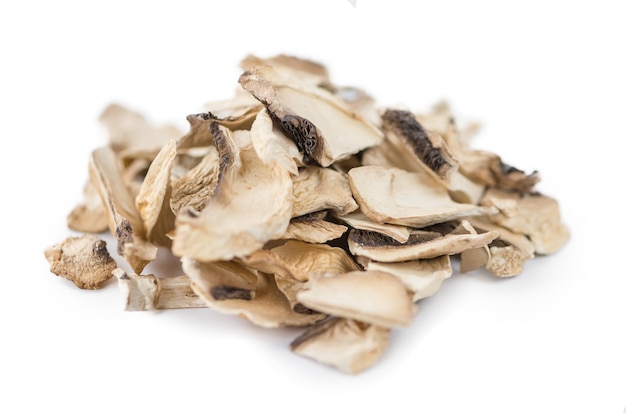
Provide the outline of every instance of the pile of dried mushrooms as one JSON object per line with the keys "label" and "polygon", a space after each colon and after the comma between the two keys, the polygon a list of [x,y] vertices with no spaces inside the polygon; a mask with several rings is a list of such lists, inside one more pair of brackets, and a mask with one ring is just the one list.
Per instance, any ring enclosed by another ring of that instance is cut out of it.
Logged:
{"label": "pile of dried mushrooms", "polygon": [[[304,330],[291,344],[292,351],[349,373],[357,373],[371,366],[387,347],[391,329],[409,326],[417,313],[419,301],[436,293],[443,281],[453,274],[452,258],[459,261],[460,273],[483,268],[498,278],[518,275],[528,259],[558,251],[570,236],[561,220],[557,201],[534,190],[540,175],[527,173],[504,163],[497,154],[469,148],[468,141],[475,128],[459,129],[448,105],[438,104],[428,114],[381,107],[363,90],[333,84],[324,65],[282,54],[268,59],[248,55],[240,64],[239,88],[232,100],[209,103],[205,113],[188,115],[189,129],[185,135],[173,127],[149,125],[143,116],[118,105],[110,105],[99,118],[111,137],[108,145],[94,150],[89,161],[89,180],[84,189],[84,201],[68,215],[68,227],[87,235],[71,237],[44,252],[53,273],[73,281],[79,288],[98,289],[114,275],[124,295],[127,311],[203,307],[244,317],[260,327],[302,326]],[[168,248],[182,264],[181,274],[144,274],[144,267],[156,258],[159,248]],[[105,241],[92,234],[110,230],[124,271],[108,253]]]}

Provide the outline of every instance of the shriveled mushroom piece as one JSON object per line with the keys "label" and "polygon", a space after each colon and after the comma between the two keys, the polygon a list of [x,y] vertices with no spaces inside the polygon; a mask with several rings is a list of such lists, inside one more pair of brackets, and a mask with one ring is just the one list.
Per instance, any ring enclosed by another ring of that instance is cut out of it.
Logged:
{"label": "shriveled mushroom piece", "polygon": [[338,238],[349,229],[345,226],[337,224],[324,220],[327,213],[326,211],[319,211],[317,212],[292,218],[286,231],[281,237],[281,239],[294,239],[310,243],[317,243],[321,244]]}
{"label": "shriveled mushroom piece", "polygon": [[289,277],[284,277],[279,275],[275,275],[275,280],[277,288],[282,292],[289,302],[291,307],[294,312],[304,314],[313,314],[318,312],[307,307],[297,300],[297,296],[298,292],[308,289],[308,283],[299,281]]}
{"label": "shriveled mushroom piece", "polygon": [[300,82],[306,82],[318,86],[322,86],[330,83],[329,74],[325,66],[312,60],[304,59],[288,55],[282,54],[267,58],[262,58],[252,55],[246,56],[240,63],[240,67],[245,70],[250,70],[260,66],[270,66],[282,76],[288,79],[293,78]]}
{"label": "shriveled mushroom piece", "polygon": [[332,317],[308,328],[303,334],[298,337],[290,344],[291,350],[295,353],[336,368],[350,374],[356,374],[373,365],[384,352],[388,344],[391,329],[348,319]]}
{"label": "shriveled mushroom piece", "polygon": [[298,293],[297,299],[307,307],[332,315],[349,318],[384,327],[406,327],[411,323],[413,316],[412,301],[406,289],[401,281],[393,275],[379,271],[367,270],[369,271],[356,271],[333,275],[320,275],[310,278],[310,289]]}
{"label": "shriveled mushroom piece", "polygon": [[409,238],[411,229],[409,227],[398,225],[373,222],[360,211],[356,211],[349,214],[343,215],[336,215],[336,218],[348,224],[353,228],[363,230],[377,232],[388,236],[401,243],[405,243]]}
{"label": "shriveled mushroom piece", "polygon": [[406,243],[401,243],[380,233],[353,229],[349,232],[348,243],[350,250],[353,254],[367,257],[375,261],[386,262],[397,262],[438,257],[444,255],[454,255],[470,249],[478,248],[487,245],[498,237],[498,233],[493,231],[476,234],[450,233],[443,235],[437,232],[414,230]]}
{"label": "shriveled mushroom piece", "polygon": [[323,244],[311,244],[295,240],[291,240],[270,250],[258,250],[242,260],[247,265],[260,271],[302,281],[308,281],[311,275],[323,273],[330,274],[339,274],[359,270],[358,266],[343,249]]}
{"label": "shriveled mushroom piece", "polygon": [[494,205],[502,212],[489,218],[493,221],[515,232],[527,235],[535,247],[535,254],[551,254],[559,250],[569,239],[569,231],[562,221],[558,202],[553,198],[537,193],[521,194],[499,190],[492,188],[485,195],[482,202],[485,205]]}
{"label": "shriveled mushroom piece", "polygon": [[177,179],[172,181],[171,195],[169,201],[172,212],[177,215],[184,209],[188,207],[197,212],[202,211],[209,199],[213,196],[218,184],[219,166],[219,155],[216,147],[209,147],[205,155],[202,157],[200,162]]}
{"label": "shriveled mushroom piece", "polygon": [[248,301],[253,299],[256,293],[256,287],[258,275],[255,271],[247,268],[240,264],[232,261],[201,262],[185,257],[182,259],[183,269],[191,278],[196,284],[201,284],[203,289],[210,295],[211,299],[217,301],[233,299],[244,300]]}
{"label": "shriveled mushroom piece", "polygon": [[342,100],[325,90],[303,83],[298,84],[294,79],[285,79],[269,67],[257,67],[246,71],[239,78],[240,85],[263,103],[271,115],[280,121],[283,129],[294,142],[302,153],[304,162],[308,164],[314,162],[324,167],[381,142],[383,133],[356,113],[352,112]]}
{"label": "shriveled mushroom piece", "polygon": [[89,165],[90,180],[97,189],[106,211],[109,229],[116,239],[117,243],[117,251],[130,265],[136,273],[141,273],[145,265],[156,258],[157,246],[146,240],[145,228],[132,197],[122,179],[115,155],[109,147],[103,147],[92,152]]}
{"label": "shriveled mushroom piece", "polygon": [[331,169],[311,166],[301,169],[298,175],[293,177],[293,190],[294,198],[292,216],[296,217],[318,211],[330,209],[334,211],[339,215],[343,215],[356,210],[358,206],[353,197],[347,177],[340,173]]}
{"label": "shriveled mushroom piece", "polygon": [[424,173],[410,172],[395,168],[388,168],[377,166],[364,166],[352,169],[349,173],[349,181],[352,192],[361,210],[369,219],[379,223],[389,223],[417,227],[422,227],[468,216],[492,214],[497,212],[496,208],[454,202],[449,196],[447,190]]}
{"label": "shriveled mushroom piece", "polygon": [[140,311],[169,309],[192,308],[200,308],[207,307],[206,303],[194,293],[191,287],[191,281],[189,277],[184,275],[180,276],[164,278],[159,278],[151,274],[140,275],[130,274],[119,268],[112,271],[118,280],[118,284],[124,295],[125,310],[130,311]]}
{"label": "shriveled mushroom piece", "polygon": [[[476,248],[466,249],[460,253],[460,269],[461,273],[469,272],[487,265],[490,259],[490,252],[487,244]],[[478,234],[477,230],[467,221],[464,220],[451,232],[455,234]]]}
{"label": "shriveled mushroom piece", "polygon": [[183,268],[192,280],[192,289],[212,308],[223,313],[241,316],[253,323],[262,327],[271,328],[286,326],[301,326],[310,325],[326,317],[326,314],[314,313],[304,314],[293,311],[290,302],[278,288],[273,275],[258,272],[253,296],[245,294],[240,297],[230,295],[227,290],[217,292],[217,299],[213,289],[216,285],[213,280],[216,268],[221,276],[226,276],[230,271],[230,277],[234,279],[243,277],[247,278],[252,271],[241,265],[233,262],[227,266],[213,263],[203,263],[187,258],[182,258]]}
{"label": "shriveled mushroom piece", "polygon": [[366,269],[385,272],[396,276],[412,294],[412,301],[416,302],[424,298],[434,295],[439,289],[443,281],[451,276],[453,272],[449,255],[444,255],[436,258],[394,263],[384,263],[371,261],[366,264]]}
{"label": "shriveled mushroom piece", "polygon": [[105,231],[108,227],[106,215],[101,199],[94,185],[88,180],[84,187],[83,193],[84,197],[82,202],[71,211],[67,218],[67,224],[70,229],[80,232],[97,233]]}
{"label": "shriveled mushroom piece", "polygon": [[218,184],[216,191],[199,214],[187,212],[177,216],[175,233],[172,248],[173,255],[184,256],[204,261],[226,260],[247,255],[259,249],[269,240],[279,238],[287,229],[291,216],[293,199],[291,175],[288,171],[277,165],[266,165],[258,157],[252,146],[245,148],[239,147],[228,129],[213,123],[212,132],[220,157]]}
{"label": "shriveled mushroom piece", "polygon": [[55,274],[71,281],[78,287],[82,289],[99,289],[103,287],[104,283],[112,277],[112,272],[117,266],[116,262],[110,255],[106,247],[106,242],[92,235],[83,235],[76,237],[69,237],[60,243],[49,247],[45,251],[45,256],[50,265],[50,271]]}
{"label": "shriveled mushroom piece", "polygon": [[279,127],[275,126],[271,118],[266,109],[262,109],[257,115],[251,128],[252,143],[258,156],[262,162],[268,165],[275,163],[287,170],[294,175],[298,175],[298,166],[302,164],[302,156],[294,142],[287,137]]}

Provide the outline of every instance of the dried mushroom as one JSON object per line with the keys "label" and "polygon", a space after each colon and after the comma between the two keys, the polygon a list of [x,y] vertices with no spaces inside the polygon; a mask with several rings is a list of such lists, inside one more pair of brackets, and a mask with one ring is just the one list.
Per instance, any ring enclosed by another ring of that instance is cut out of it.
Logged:
{"label": "dried mushroom", "polygon": [[[110,231],[118,253],[132,268],[122,270],[108,253],[104,241],[89,235],[70,238],[44,251],[52,272],[73,281],[80,288],[100,288],[115,274],[128,311],[207,307],[222,313],[236,315],[265,328],[291,327],[303,329],[291,344],[292,352],[354,375],[372,366],[386,349],[392,328],[408,327],[419,310],[420,300],[433,296],[453,273],[452,258],[460,258],[459,272],[486,271],[499,278],[521,274],[524,264],[536,255],[557,252],[570,237],[555,199],[537,192],[538,172],[528,174],[503,162],[499,155],[470,147],[470,136],[478,130],[475,124],[459,127],[448,104],[440,103],[427,113],[383,107],[365,89],[333,84],[325,65],[286,54],[266,58],[248,55],[239,63],[242,71],[231,99],[206,102],[203,113],[188,114],[186,134],[170,126],[152,125],[143,115],[115,104],[108,106],[99,119],[108,131],[108,144],[92,152],[83,201],[66,217],[69,228],[83,233]],[[183,266],[174,268],[155,265],[148,275],[143,268],[156,258],[158,249]]]}

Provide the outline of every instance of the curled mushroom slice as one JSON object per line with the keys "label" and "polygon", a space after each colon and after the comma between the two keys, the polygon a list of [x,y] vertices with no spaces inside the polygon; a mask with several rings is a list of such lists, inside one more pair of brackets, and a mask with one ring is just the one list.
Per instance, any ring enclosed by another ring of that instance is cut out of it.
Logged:
{"label": "curled mushroom slice", "polygon": [[105,231],[108,227],[106,215],[100,196],[91,181],[87,181],[84,187],[83,194],[83,201],[73,209],[67,217],[67,224],[70,229],[80,232],[97,233]]}
{"label": "curled mushroom slice", "polygon": [[410,228],[405,226],[390,224],[378,223],[372,221],[359,211],[357,211],[344,215],[336,215],[336,218],[348,224],[351,228],[377,232],[388,236],[401,243],[405,243],[409,239],[410,233]]}
{"label": "curled mushroom slice", "polygon": [[293,192],[294,196],[292,216],[296,217],[318,211],[330,209],[334,211],[339,215],[343,215],[356,210],[358,206],[353,197],[347,177],[341,173],[328,168],[323,168],[312,166],[301,168],[299,175],[293,177]]}
{"label": "curled mushroom slice", "polygon": [[[490,252],[487,245],[483,245],[476,248],[466,249],[460,253],[460,272],[465,273],[486,266],[490,259]],[[463,220],[452,232],[454,234],[478,234],[477,230],[467,221]]]}
{"label": "curled mushroom slice", "polygon": [[382,139],[382,134],[377,128],[349,109],[343,101],[325,90],[310,85],[298,84],[292,79],[286,80],[268,67],[258,67],[245,71],[239,78],[239,84],[267,107],[270,114],[280,121],[283,129],[294,142],[302,153],[304,162],[309,164],[314,162],[324,167],[358,152],[368,147],[378,144]]}
{"label": "curled mushroom slice", "polygon": [[499,236],[497,232],[486,232],[478,234],[467,234],[451,233],[444,235],[436,232],[415,230],[404,245],[391,238],[376,232],[352,229],[348,237],[348,244],[351,252],[355,255],[364,256],[376,261],[387,262],[397,262],[438,257],[444,255],[454,255],[469,249],[478,248],[487,245]]}
{"label": "curled mushroom slice", "polygon": [[333,275],[320,275],[310,278],[310,289],[299,292],[296,298],[307,307],[332,315],[349,318],[384,327],[407,327],[412,320],[413,314],[412,300],[402,282],[392,275],[384,272],[370,270],[368,271],[356,271]]}
{"label": "curled mushroom slice", "polygon": [[212,301],[217,301],[234,299],[250,301],[255,297],[258,274],[254,271],[252,271],[237,263],[232,261],[222,261],[206,263],[201,262],[185,257],[182,258],[183,269],[196,284],[200,283],[204,291],[210,296]]}
{"label": "curled mushroom slice", "polygon": [[200,308],[207,307],[206,303],[199,297],[195,294],[191,288],[191,281],[189,277],[184,275],[180,276],[164,278],[159,278],[151,274],[142,275],[130,274],[119,268],[112,271],[118,280],[118,284],[124,295],[125,310],[130,311],[141,311],[171,309],[192,308]]}
{"label": "curled mushroom slice", "polygon": [[275,126],[271,118],[266,109],[262,109],[257,115],[251,129],[252,142],[255,150],[261,161],[267,165],[271,165],[275,163],[287,170],[294,175],[298,175],[298,165],[302,165],[302,156],[294,142],[285,136],[281,129]]}
{"label": "curled mushroom slice", "polygon": [[282,292],[289,302],[291,307],[294,312],[304,314],[314,314],[318,312],[307,307],[297,300],[297,295],[298,293],[308,288],[307,283],[296,280],[290,277],[283,277],[276,274],[275,281],[278,289]]}
{"label": "curled mushroom slice", "polygon": [[302,281],[307,281],[311,275],[320,273],[335,274],[359,270],[358,266],[343,249],[323,244],[311,244],[295,240],[291,240],[280,246],[267,250],[259,250],[242,259],[247,265],[260,271]]}
{"label": "curled mushroom slice", "polygon": [[99,289],[103,287],[104,283],[112,277],[112,272],[117,266],[116,262],[110,255],[106,247],[106,242],[92,235],[83,235],[76,237],[69,237],[60,243],[47,248],[44,253],[46,259],[50,265],[50,271],[55,274],[71,281],[78,287],[82,289]]}
{"label": "curled mushroom slice", "polygon": [[351,169],[348,175],[352,192],[362,212],[370,219],[379,223],[389,223],[417,227],[422,227],[437,223],[470,216],[492,214],[497,212],[497,208],[458,203],[452,200],[445,188],[439,185],[429,176],[424,173],[410,172],[395,168],[388,168],[377,166],[364,166]]}
{"label": "curled mushroom slice", "polygon": [[451,276],[453,272],[449,256],[445,255],[436,258],[394,263],[384,263],[371,261],[366,264],[366,269],[385,272],[393,275],[399,279],[412,294],[412,301],[416,302],[424,298],[434,295],[439,289],[443,281]]}
{"label": "curled mushroom slice", "polygon": [[[300,326],[311,325],[327,316],[323,314],[317,313],[304,314],[293,311],[290,302],[278,288],[273,275],[258,272],[254,296],[250,297],[218,299],[214,297],[212,290],[214,284],[211,280],[213,271],[204,271],[212,264],[201,264],[194,260],[183,258],[183,268],[192,280],[192,289],[212,308],[223,313],[237,315],[245,318],[256,325],[267,328],[274,328],[284,326]],[[250,271],[243,266],[232,262],[230,268],[234,274],[242,276]]]}
{"label": "curled mushroom slice", "polygon": [[169,200],[170,207],[173,213],[177,215],[184,209],[188,207],[198,212],[202,211],[208,201],[213,195],[218,185],[219,163],[219,155],[217,150],[213,147],[209,147],[208,151],[202,158],[200,162],[177,179],[172,182],[171,196]]}
{"label": "curled mushroom slice", "polygon": [[524,194],[513,193],[495,189],[490,189],[485,195],[482,202],[485,205],[495,205],[502,212],[489,218],[493,221],[515,232],[527,235],[535,247],[535,254],[551,254],[559,250],[569,239],[569,231],[562,221],[558,202],[553,198],[538,193]]}
{"label": "curled mushroom slice", "polygon": [[387,347],[390,335],[390,329],[349,319],[338,318],[332,317],[310,327],[290,344],[291,350],[295,353],[336,368],[350,374],[356,374],[373,365],[383,353]]}
{"label": "curled mushroom slice", "polygon": [[324,220],[327,213],[325,210],[292,218],[286,231],[281,237],[281,239],[294,239],[310,243],[317,243],[321,244],[338,238],[347,231],[347,227]]}
{"label": "curled mushroom slice", "polygon": [[136,273],[141,273],[145,265],[156,258],[158,247],[147,240],[145,229],[140,216],[136,209],[134,201],[122,179],[115,155],[109,147],[103,147],[92,152],[89,164],[90,179],[98,191],[106,212],[109,229],[116,239],[118,254],[124,257]]}
{"label": "curled mushroom slice", "polygon": [[270,66],[283,77],[287,78],[294,78],[301,82],[310,83],[314,85],[325,85],[330,83],[329,74],[325,66],[312,60],[304,59],[293,56],[281,54],[268,58],[262,58],[252,55],[246,56],[240,63],[240,67],[245,70],[250,70],[259,66]]}
{"label": "curled mushroom slice", "polygon": [[177,216],[175,233],[172,248],[173,255],[190,257],[203,261],[227,260],[247,255],[261,248],[265,242],[280,237],[288,227],[291,216],[293,199],[292,180],[289,172],[277,165],[266,165],[258,157],[252,147],[241,149],[237,146],[229,130],[215,124],[212,128],[214,138],[220,157],[218,178],[219,182],[215,194],[210,198],[202,211],[198,214],[188,212]]}

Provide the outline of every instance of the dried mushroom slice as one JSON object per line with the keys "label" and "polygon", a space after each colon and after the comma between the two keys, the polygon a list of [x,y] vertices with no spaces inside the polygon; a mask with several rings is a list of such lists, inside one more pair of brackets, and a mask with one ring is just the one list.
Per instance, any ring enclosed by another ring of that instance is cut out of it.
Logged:
{"label": "dried mushroom slice", "polygon": [[352,229],[348,237],[348,244],[352,254],[367,257],[375,261],[386,262],[397,262],[438,257],[444,255],[454,255],[470,249],[478,248],[487,245],[498,236],[498,232],[486,232],[478,234],[459,234],[451,233],[444,235],[436,232],[419,230],[413,231],[408,241],[403,244],[391,238],[376,232]]}
{"label": "dried mushroom slice", "polygon": [[[284,326],[303,326],[310,325],[326,317],[326,315],[317,313],[305,314],[293,311],[290,302],[278,288],[272,274],[258,273],[254,296],[250,300],[243,298],[217,299],[213,296],[212,289],[214,284],[211,280],[211,274],[197,269],[197,261],[183,258],[183,267],[192,280],[192,289],[212,308],[223,313],[237,315],[247,319],[254,324],[266,328],[274,328]],[[250,271],[241,265],[239,270],[233,271],[245,273]]]}
{"label": "dried mushroom slice", "polygon": [[210,113],[201,113],[187,116],[187,120],[189,124],[189,131],[182,137],[178,140],[178,151],[191,148],[204,147],[213,145],[213,136],[210,130],[210,126],[215,120]]}
{"label": "dried mushroom slice", "polygon": [[360,270],[358,266],[343,249],[323,244],[312,244],[294,240],[290,240],[280,246],[267,250],[259,250],[244,258],[243,262],[247,265],[260,271],[283,277],[290,278],[303,282],[309,280],[311,275],[320,273],[335,274]]}
{"label": "dried mushroom slice", "polygon": [[435,178],[445,182],[449,181],[450,174],[457,168],[457,161],[449,151],[445,142],[441,136],[436,134],[427,132],[420,124],[412,113],[407,111],[387,109],[382,117],[382,124],[385,135],[390,142],[413,159],[415,163],[422,165],[425,171],[429,172]]}
{"label": "dried mushroom slice", "polygon": [[310,278],[310,288],[297,294],[297,299],[307,307],[328,314],[353,319],[383,327],[406,327],[411,323],[413,316],[413,309],[411,299],[402,282],[392,275],[378,271],[354,271],[345,273],[327,276],[318,276]]}
{"label": "dried mushroom slice", "polygon": [[293,177],[293,193],[294,197],[292,215],[295,217],[323,210],[331,209],[339,215],[343,215],[356,210],[358,206],[354,199],[346,176],[332,169],[310,166],[301,169],[299,174]]}
{"label": "dried mushroom slice", "polygon": [[249,301],[253,299],[256,293],[256,287],[258,275],[255,271],[250,270],[240,264],[233,261],[201,262],[185,257],[182,258],[183,269],[196,284],[201,284],[204,291],[215,301],[236,299]]}
{"label": "dried mushroom slice", "polygon": [[294,142],[284,135],[283,131],[275,125],[266,109],[262,109],[257,115],[251,129],[252,142],[255,150],[261,161],[268,165],[272,165],[276,163],[294,175],[298,175],[298,166],[303,164],[302,156]]}
{"label": "dried mushroom slice", "polygon": [[133,199],[122,179],[115,155],[109,147],[103,147],[92,152],[89,165],[90,180],[97,189],[106,211],[109,229],[117,240],[117,253],[125,259],[136,273],[141,273],[145,265],[156,258],[157,246],[146,240],[146,235],[144,226]]}
{"label": "dried mushroom slice", "polygon": [[169,201],[172,212],[177,215],[186,208],[190,208],[197,212],[202,211],[208,201],[214,194],[218,184],[219,166],[219,155],[217,149],[211,146],[199,163],[185,173],[179,178],[172,182],[171,196]]}
{"label": "dried mushroom slice", "polygon": [[350,374],[357,374],[373,365],[384,352],[388,345],[391,329],[353,320],[332,317],[310,327],[290,344],[291,350],[295,353],[336,368]]}
{"label": "dried mushroom slice", "polygon": [[347,227],[324,220],[327,213],[325,210],[292,218],[286,231],[281,237],[281,239],[293,239],[311,243],[317,243],[321,244],[341,237],[348,229]]}
{"label": "dried mushroom slice", "polygon": [[422,227],[455,219],[476,215],[492,214],[497,212],[496,207],[488,207],[458,203],[451,200],[445,188],[439,185],[429,176],[424,173],[409,172],[395,168],[388,168],[377,166],[363,166],[351,169],[348,175],[352,192],[361,210],[369,219],[379,223],[389,223],[417,227]]}
{"label": "dried mushroom slice", "polygon": [[295,143],[303,155],[304,162],[308,164],[314,162],[324,167],[379,143],[382,139],[382,133],[374,126],[349,109],[340,99],[325,90],[308,85],[298,84],[292,79],[286,80],[268,67],[258,67],[245,71],[239,78],[240,85],[263,103],[271,115],[277,119],[286,133]]}
{"label": "dried mushroom slice", "polygon": [[70,229],[80,232],[97,233],[104,232],[108,227],[106,214],[100,197],[94,185],[88,180],[84,187],[83,193],[84,197],[82,202],[71,211],[67,218],[67,224]]}
{"label": "dried mushroom slice", "polygon": [[569,231],[561,219],[559,205],[554,198],[537,193],[525,194],[518,194],[495,189],[490,189],[484,196],[482,203],[486,205],[494,205],[502,212],[491,217],[492,221],[515,232],[527,235],[535,247],[535,253],[544,255],[551,254],[559,250],[569,239]]}
{"label": "dried mushroom slice", "polygon": [[[228,129],[215,126],[213,133],[217,148],[220,155],[218,182],[216,191],[199,214],[187,213],[177,215],[172,251],[176,256],[186,256],[202,261],[226,260],[247,255],[259,249],[269,240],[279,238],[287,229],[291,216],[293,199],[292,180],[289,172],[278,165],[266,165],[258,157],[253,148],[239,149]],[[263,207],[252,207],[256,205]]]}
{"label": "dried mushroom slice", "polygon": [[118,284],[124,295],[125,310],[130,311],[144,311],[170,309],[193,308],[200,308],[207,307],[206,303],[192,291],[190,278],[184,275],[180,276],[164,278],[159,278],[151,274],[142,275],[130,274],[119,268],[112,271],[118,280]]}
{"label": "dried mushroom slice", "polygon": [[302,314],[314,314],[320,313],[307,307],[298,301],[297,296],[298,293],[308,288],[307,283],[296,280],[290,277],[275,276],[275,281],[278,289],[282,292],[289,302],[291,307],[294,312]]}
{"label": "dried mushroom slice", "polygon": [[69,237],[60,243],[47,248],[44,255],[50,266],[50,271],[55,274],[71,281],[78,287],[82,289],[99,289],[103,287],[104,283],[112,277],[112,272],[117,266],[116,262],[110,255],[106,247],[106,242],[92,235],[84,235],[76,237]]}
{"label": "dried mushroom slice", "polygon": [[436,258],[394,263],[384,263],[371,261],[366,264],[366,270],[381,271],[391,274],[398,278],[412,294],[412,301],[416,302],[424,298],[434,295],[439,289],[443,281],[451,276],[453,272],[449,255],[444,255]]}
{"label": "dried mushroom slice", "polygon": [[299,58],[295,56],[281,54],[265,59],[252,55],[246,56],[240,63],[240,67],[244,70],[250,70],[260,66],[270,66],[283,77],[288,79],[293,78],[300,82],[304,82],[319,86],[326,85],[330,83],[329,73],[324,65],[311,60]]}
{"label": "dried mushroom slice", "polygon": [[353,228],[368,231],[372,231],[380,233],[392,238],[401,243],[405,243],[409,238],[411,229],[405,226],[373,222],[362,213],[360,211],[356,211],[349,214],[343,215],[336,215],[336,218],[346,223]]}
{"label": "dried mushroom slice", "polygon": [[[490,259],[490,252],[487,245],[484,245],[477,248],[468,249],[460,253],[460,272],[465,273],[486,266]],[[478,234],[477,230],[467,221],[463,220],[451,233],[458,234]]]}

